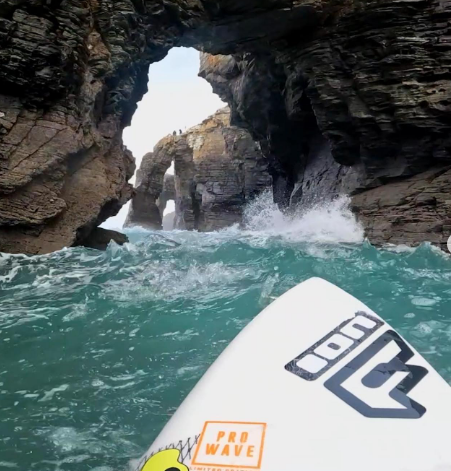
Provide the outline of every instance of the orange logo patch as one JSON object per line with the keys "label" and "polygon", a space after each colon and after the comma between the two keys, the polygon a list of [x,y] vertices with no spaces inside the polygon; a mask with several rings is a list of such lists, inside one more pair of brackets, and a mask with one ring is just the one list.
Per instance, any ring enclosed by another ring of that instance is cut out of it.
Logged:
{"label": "orange logo patch", "polygon": [[192,465],[200,466],[233,468],[256,469],[260,469],[262,460],[266,427],[266,423],[236,422],[227,422],[209,421],[205,423],[201,437],[193,458]]}

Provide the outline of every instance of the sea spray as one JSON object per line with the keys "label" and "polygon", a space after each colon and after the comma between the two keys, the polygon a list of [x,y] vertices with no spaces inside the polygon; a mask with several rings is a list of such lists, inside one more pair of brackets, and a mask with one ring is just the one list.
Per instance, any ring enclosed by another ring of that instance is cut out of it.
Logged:
{"label": "sea spray", "polygon": [[295,242],[324,243],[363,243],[364,233],[363,228],[357,221],[350,209],[350,198],[346,196],[339,197],[332,201],[315,204],[306,209],[301,207],[295,212],[284,214],[273,201],[272,193],[265,192],[247,207],[244,214],[244,228],[249,231],[263,233],[274,236],[278,235]]}
{"label": "sea spray", "polygon": [[236,334],[271,301],[298,283],[312,276],[320,276],[350,292],[388,320],[430,361],[447,380],[451,381],[451,260],[426,244],[417,249],[396,251],[379,250],[363,240],[363,231],[353,216],[344,198],[303,211],[295,216],[281,213],[266,194],[247,208],[244,228],[234,227],[213,233],[177,231],[157,233],[136,228],[127,232],[131,241],[122,248],[112,243],[106,252],[75,248],[35,257],[4,255],[0,257],[0,406],[2,415],[0,439],[0,467],[48,471],[124,470],[131,459],[141,456],[197,380]]}

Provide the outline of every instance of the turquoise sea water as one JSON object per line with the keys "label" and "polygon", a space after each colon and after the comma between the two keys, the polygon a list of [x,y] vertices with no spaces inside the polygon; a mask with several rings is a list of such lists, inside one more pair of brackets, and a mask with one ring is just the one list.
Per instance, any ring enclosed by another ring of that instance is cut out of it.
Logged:
{"label": "turquoise sea water", "polygon": [[45,256],[32,257],[0,255],[0,469],[48,471],[64,470],[97,471],[127,470],[132,460],[144,452],[171,415],[202,374],[237,333],[272,300],[301,281],[313,276],[323,277],[355,295],[390,322],[430,361],[447,380],[451,382],[451,258],[426,245],[414,250],[399,247],[380,251],[363,240],[362,233],[342,201],[327,207],[318,208],[292,219],[283,216],[264,198],[248,210],[246,230],[235,228],[216,233],[130,231],[131,242],[123,247],[113,245],[104,253],[81,248],[69,249]]}

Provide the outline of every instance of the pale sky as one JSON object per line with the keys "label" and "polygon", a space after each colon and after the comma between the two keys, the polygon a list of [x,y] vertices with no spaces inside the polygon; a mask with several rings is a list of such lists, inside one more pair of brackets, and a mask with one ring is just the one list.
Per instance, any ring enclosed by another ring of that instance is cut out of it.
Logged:
{"label": "pale sky", "polygon": [[[132,121],[132,125],[124,130],[124,143],[133,152],[138,169],[143,155],[152,150],[155,145],[160,139],[174,131],[184,130],[198,124],[217,110],[225,105],[218,96],[213,93],[210,85],[203,79],[197,76],[199,68],[199,52],[193,49],[181,48],[173,48],[164,60],[150,66],[149,75],[148,92],[140,103]],[[126,205],[116,217],[111,218],[101,226],[113,229],[121,229],[126,217],[129,205]],[[173,211],[174,206],[170,202],[166,211]]]}

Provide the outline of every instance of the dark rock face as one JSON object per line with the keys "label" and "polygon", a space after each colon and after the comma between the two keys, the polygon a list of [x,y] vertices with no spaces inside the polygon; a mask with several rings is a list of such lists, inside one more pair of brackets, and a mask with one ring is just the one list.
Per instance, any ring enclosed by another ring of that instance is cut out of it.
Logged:
{"label": "dark rock face", "polygon": [[242,48],[258,47],[263,26],[267,40],[276,39],[308,23],[316,11],[309,5],[286,9],[291,4],[285,0],[258,1],[252,0],[246,2],[201,0],[170,1],[154,0],[0,0],[0,251],[10,252],[43,253],[83,242],[92,230],[119,210],[134,193],[128,182],[134,171],[133,160],[122,144],[122,130],[130,122],[137,103],[147,90],[148,64],[162,59],[170,48],[177,45],[204,47],[207,51],[230,53]]}
{"label": "dark rock face", "polygon": [[66,2],[26,1],[0,1],[0,251],[12,252],[43,253],[82,243],[96,226],[117,212],[132,195],[132,187],[127,182],[134,172],[133,156],[122,146],[120,114],[108,109],[108,88],[105,83],[107,75],[114,76],[111,51],[105,43],[94,21],[91,2],[77,1]]}
{"label": "dark rock face", "polygon": [[354,209],[365,226],[369,239],[376,241],[380,244],[389,243],[395,244],[416,245],[422,241],[429,241],[446,251],[446,241],[451,235],[451,200],[450,196],[451,182],[451,166],[446,167],[434,168],[409,178],[398,181],[394,181],[355,196],[353,200]]}
{"label": "dark rock face", "polygon": [[[204,67],[202,72],[232,107],[232,124],[247,127],[270,163],[276,200],[282,205],[309,197],[309,187],[322,188],[321,179],[334,188],[332,177],[318,177],[315,168],[337,171],[340,182],[334,186],[357,193],[396,179],[407,178],[451,163],[450,77],[451,49],[449,26],[451,3],[441,0],[369,0],[365,2],[338,0],[184,0],[175,2],[171,0],[0,0],[0,251],[42,253],[83,242],[94,228],[114,213],[133,195],[128,180],[133,172],[133,160],[122,144],[122,129],[129,124],[136,105],[146,91],[148,64],[162,59],[173,45],[193,46],[215,54],[234,55],[221,62],[220,68]],[[329,149],[328,165],[313,151],[322,138]]]}
{"label": "dark rock face", "polygon": [[295,183],[298,169],[302,164],[302,147],[303,133],[309,135],[309,131],[304,127],[305,123],[293,123],[288,119],[283,91],[286,79],[283,73],[283,68],[275,64],[274,56],[267,54],[245,54],[234,57],[228,56],[212,56],[204,53],[201,57],[201,67],[199,75],[211,83],[214,91],[225,101],[230,105],[232,110],[231,119],[232,124],[248,129],[254,139],[258,142],[263,153],[270,163],[270,169],[274,182],[274,194],[276,202],[283,206],[287,206]]}
{"label": "dark rock face", "polygon": [[[126,225],[138,225],[151,228],[161,228],[163,212],[169,199],[174,199],[176,204],[174,227],[180,229],[207,231],[217,230],[241,222],[244,206],[258,194],[271,186],[271,178],[267,170],[268,164],[247,131],[230,125],[230,111],[226,107],[180,136],[168,136],[159,142],[152,153],[146,155],[139,170],[137,196],[133,199]],[[175,176],[164,174],[173,161],[175,165]]]}
{"label": "dark rock face", "polygon": [[[374,1],[363,4],[353,2],[324,8],[321,24],[308,33],[288,37],[269,51],[256,51],[220,57],[203,54],[200,75],[208,80],[215,91],[232,106],[232,122],[248,128],[271,163],[276,201],[283,206],[308,203],[321,198],[331,198],[340,193],[358,194],[380,186],[379,193],[371,192],[366,199],[358,198],[359,206],[365,201],[369,206],[360,210],[361,218],[373,243],[380,244],[388,241],[390,230],[386,229],[384,235],[369,223],[375,207],[370,195],[383,194],[386,183],[400,181],[421,174],[426,178],[428,169],[446,169],[451,162],[449,125],[451,88],[449,82],[451,52],[447,38],[447,22],[451,15],[451,5],[440,2],[399,2]],[[408,210],[405,221],[421,221],[421,229],[406,237],[404,243],[416,244],[430,239],[443,247],[448,233],[438,229],[420,206],[410,205],[396,208],[400,215]],[[438,217],[446,221],[451,216],[450,209],[444,206]],[[441,185],[441,200],[449,199],[449,189]],[[430,181],[422,180],[423,189],[427,189]],[[396,231],[403,232],[400,224]],[[400,190],[408,187],[407,182]]]}
{"label": "dark rock face", "polygon": [[123,234],[113,230],[109,230],[102,228],[98,227],[90,232],[89,236],[84,239],[83,245],[87,247],[99,250],[105,250],[111,241],[113,241],[120,245],[122,245],[127,242],[128,242],[128,238]]}

